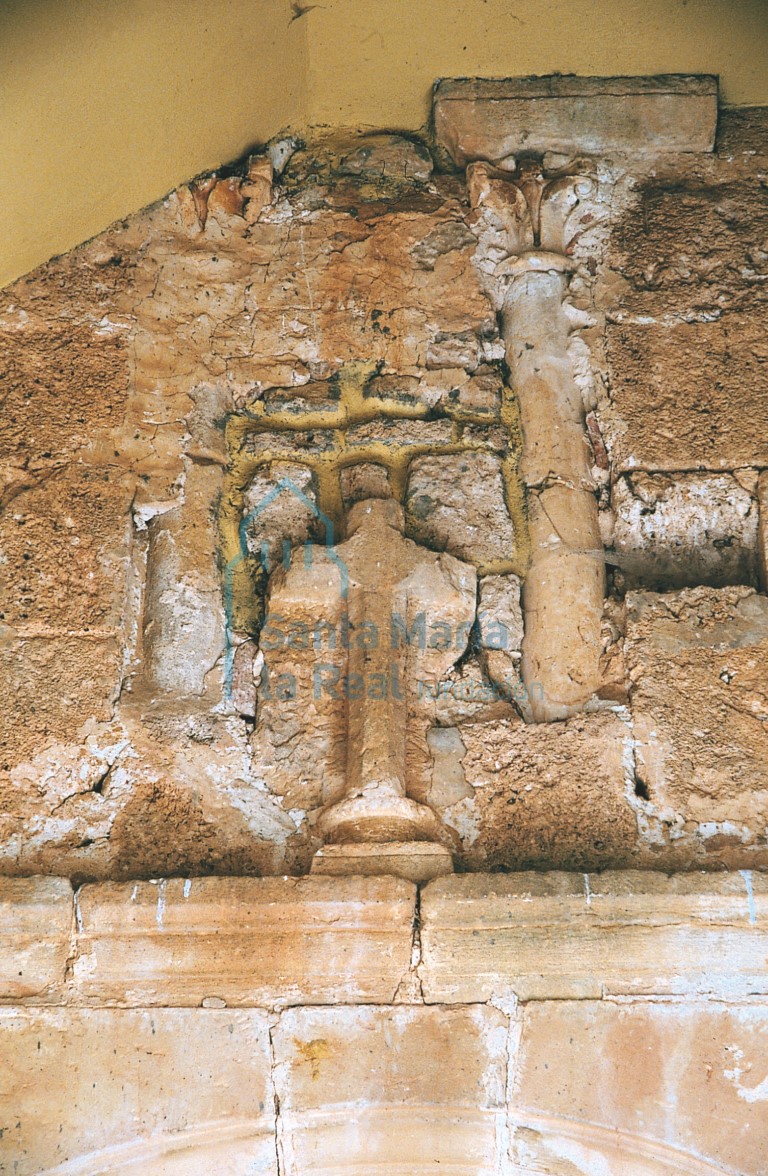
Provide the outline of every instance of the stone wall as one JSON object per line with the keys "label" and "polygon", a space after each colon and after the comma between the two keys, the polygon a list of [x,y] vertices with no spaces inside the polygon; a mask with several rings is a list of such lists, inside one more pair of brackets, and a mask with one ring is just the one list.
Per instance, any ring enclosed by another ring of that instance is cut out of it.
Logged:
{"label": "stone wall", "polygon": [[74,896],[68,880],[0,879],[3,918],[0,1013],[4,1063],[0,1097],[0,1163],[21,1176],[151,1172],[171,1176],[224,1172],[303,1176],[309,1173],[385,1171],[410,1176],[441,1167],[466,1174],[674,1176],[730,1172],[760,1176],[768,1147],[768,1015],[765,958],[768,939],[768,891],[763,875],[621,873],[583,876],[553,873],[443,878],[421,890],[396,878],[195,879],[83,886]]}
{"label": "stone wall", "polygon": [[0,651],[7,685],[0,703],[0,1170],[26,1176],[362,1173],[575,1176],[766,1172],[768,857],[768,469],[762,304],[766,276],[764,111],[722,116],[716,152],[714,79],[562,79],[442,83],[436,90],[434,135],[331,136],[275,142],[221,173],[202,177],[5,291],[0,308],[5,426],[0,444]]}
{"label": "stone wall", "polygon": [[[2,720],[0,869],[7,874],[54,873],[80,881],[173,875],[305,873],[318,846],[318,817],[339,747],[310,752],[312,722],[350,704],[332,695],[267,698],[266,671],[314,662],[264,629],[281,569],[307,547],[343,540],[348,508],[362,499],[395,498],[405,510],[405,537],[463,561],[477,578],[477,616],[432,699],[408,702],[413,796],[438,813],[460,869],[755,868],[768,864],[766,525],[766,376],[762,318],[766,256],[761,112],[723,113],[715,154],[628,154],[612,149],[577,164],[551,152],[537,166],[556,195],[568,170],[589,173],[562,248],[569,267],[559,336],[590,444],[577,453],[581,493],[600,526],[578,557],[607,570],[602,611],[590,619],[591,680],[558,721],[535,721],[537,678],[525,673],[525,641],[537,614],[524,603],[548,571],[535,557],[542,494],[520,424],[524,369],[507,361],[497,274],[510,228],[506,180],[458,173],[443,150],[407,135],[278,143],[230,171],[201,178],[4,291],[0,316],[5,420],[2,444]],[[547,625],[565,642],[587,623],[587,606],[549,592]],[[484,632],[482,617],[504,624],[501,646]],[[543,434],[561,427],[545,415]]]}

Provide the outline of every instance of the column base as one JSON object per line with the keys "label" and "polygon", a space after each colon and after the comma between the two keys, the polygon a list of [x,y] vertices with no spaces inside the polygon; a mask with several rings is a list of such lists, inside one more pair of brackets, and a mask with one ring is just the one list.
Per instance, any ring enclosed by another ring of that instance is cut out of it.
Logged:
{"label": "column base", "polygon": [[315,854],[311,869],[312,875],[338,876],[361,875],[393,875],[417,883],[424,883],[438,877],[453,873],[453,860],[450,851],[444,846],[434,842],[418,841],[362,843],[344,843],[324,846]]}

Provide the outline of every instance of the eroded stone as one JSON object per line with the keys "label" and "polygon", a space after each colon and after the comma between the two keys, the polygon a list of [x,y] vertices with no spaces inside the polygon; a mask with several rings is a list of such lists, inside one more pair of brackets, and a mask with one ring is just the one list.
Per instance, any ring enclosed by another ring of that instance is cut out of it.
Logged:
{"label": "eroded stone", "polygon": [[[446,550],[461,558],[482,566],[513,559],[516,548],[515,528],[506,507],[500,458],[484,453],[463,453],[444,457],[419,457],[411,463],[406,498],[408,533],[420,542],[436,550]],[[474,487],[471,496],[465,492],[468,485]]]}

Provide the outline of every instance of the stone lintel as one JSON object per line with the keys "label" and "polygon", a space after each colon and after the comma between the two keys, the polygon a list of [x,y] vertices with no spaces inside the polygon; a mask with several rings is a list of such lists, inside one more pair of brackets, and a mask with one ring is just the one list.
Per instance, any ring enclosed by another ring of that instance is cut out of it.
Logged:
{"label": "stone lintel", "polygon": [[73,949],[73,892],[69,880],[50,877],[0,878],[0,1002],[53,999],[60,994],[64,984],[67,961]]}
{"label": "stone lintel", "polygon": [[74,967],[74,983],[79,996],[90,1003],[171,1006],[217,1005],[276,1007],[299,1004],[390,1002],[409,965],[416,894],[414,885],[397,878],[282,878],[214,878],[84,886],[79,895],[78,957]]}
{"label": "stone lintel", "polygon": [[517,155],[551,152],[566,154],[705,152],[713,151],[717,120],[718,84],[715,75],[669,75],[650,77],[624,77],[614,78],[559,76],[498,79],[444,79],[435,84],[433,114],[437,141],[460,167],[479,159],[499,164]]}
{"label": "stone lintel", "polygon": [[422,961],[420,972],[425,998],[430,1003],[476,1002],[496,997],[525,1000],[591,998],[614,995],[709,996],[730,1000],[768,992],[768,875],[756,872],[666,875],[639,871],[620,871],[598,875],[518,873],[505,876],[463,875],[438,879],[425,888],[421,899]]}

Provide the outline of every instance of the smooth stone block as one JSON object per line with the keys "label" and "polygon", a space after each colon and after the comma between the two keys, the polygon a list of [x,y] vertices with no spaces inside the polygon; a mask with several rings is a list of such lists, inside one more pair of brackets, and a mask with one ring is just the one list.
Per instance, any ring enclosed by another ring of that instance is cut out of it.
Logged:
{"label": "smooth stone block", "polygon": [[33,877],[29,878],[0,878],[0,1001],[21,1000],[28,998],[52,998],[63,987],[67,961],[72,951],[73,909],[73,892],[69,880],[52,877]]}
{"label": "smooth stone block", "polygon": [[454,872],[451,852],[440,844],[429,842],[391,842],[370,844],[350,843],[324,846],[315,854],[311,871],[313,875],[337,876],[354,875],[374,876],[391,875],[406,879],[415,883],[423,883]]}
{"label": "smooth stone block", "polygon": [[310,1176],[342,1171],[353,1176],[369,1176],[374,1172],[416,1176],[431,1170],[495,1176],[501,1163],[508,1030],[506,1017],[493,1007],[465,1009],[432,1009],[402,1006],[395,1008],[290,1009],[284,1012],[273,1034],[275,1087],[280,1107],[281,1172],[286,1176]]}
{"label": "smooth stone block", "polygon": [[298,1003],[371,1002],[390,1001],[409,966],[416,887],[398,878],[214,878],[85,886],[79,894],[78,957],[74,966],[74,982],[79,995],[90,1003],[108,1003],[189,1006],[214,1001],[236,1006],[280,1007]]}
{"label": "smooth stone block", "polygon": [[60,1176],[186,1176],[276,1176],[274,1106],[270,1069],[269,1026],[267,1015],[251,1010],[181,1010],[1,1009],[0,1034],[3,1044],[3,1075],[0,1086],[0,1171],[19,1176],[33,1176],[53,1170]]}
{"label": "smooth stone block", "polygon": [[651,77],[596,78],[553,75],[546,77],[495,79],[446,79],[436,83],[433,105],[436,138],[459,167],[478,159],[500,164],[521,153],[608,153],[706,152],[713,151],[717,120],[717,80],[714,76],[665,75]]}
{"label": "smooth stone block", "polygon": [[598,875],[521,873],[504,876],[466,875],[440,879],[426,887],[421,900],[422,960],[419,973],[428,1003],[485,1001],[493,997],[533,1000],[599,997],[613,995],[693,995],[732,999],[768,992],[768,876],[752,872],[663,875],[651,872],[623,871]]}
{"label": "smooth stone block", "polygon": [[662,1002],[559,1001],[530,1004],[524,1009],[510,1118],[514,1172],[551,1173],[560,1176],[595,1176],[602,1173],[629,1176],[709,1176],[726,1172],[757,1176],[765,1172],[768,1149],[768,1007],[764,1002],[736,1007],[714,1003]]}

